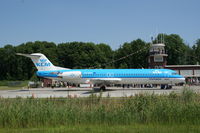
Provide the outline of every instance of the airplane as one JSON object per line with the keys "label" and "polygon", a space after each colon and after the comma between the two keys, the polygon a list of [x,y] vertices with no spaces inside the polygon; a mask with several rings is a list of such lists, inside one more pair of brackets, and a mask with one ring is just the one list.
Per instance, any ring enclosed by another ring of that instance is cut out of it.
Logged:
{"label": "airplane", "polygon": [[161,85],[161,89],[171,89],[173,84],[178,84],[185,83],[185,78],[177,73],[176,71],[168,69],[72,69],[55,66],[50,62],[46,56],[40,53],[36,53],[28,54],[17,53],[17,55],[19,55],[31,58],[31,59],[38,70],[37,73],[36,71],[37,76],[49,79],[53,79],[59,81],[66,81],[70,83],[79,84],[84,84],[88,83],[92,84],[96,84],[100,85],[100,90],[106,90],[106,85],[113,84],[159,84]]}

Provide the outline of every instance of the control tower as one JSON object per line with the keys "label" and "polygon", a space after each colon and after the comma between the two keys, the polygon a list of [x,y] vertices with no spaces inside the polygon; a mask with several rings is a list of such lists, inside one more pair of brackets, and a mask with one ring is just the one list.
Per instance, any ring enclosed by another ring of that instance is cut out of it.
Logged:
{"label": "control tower", "polygon": [[157,44],[152,44],[149,51],[149,59],[148,57],[149,68],[153,69],[156,68],[154,69],[164,68],[166,66],[167,62],[167,56],[168,56],[165,50],[165,44],[163,43],[155,43]]}

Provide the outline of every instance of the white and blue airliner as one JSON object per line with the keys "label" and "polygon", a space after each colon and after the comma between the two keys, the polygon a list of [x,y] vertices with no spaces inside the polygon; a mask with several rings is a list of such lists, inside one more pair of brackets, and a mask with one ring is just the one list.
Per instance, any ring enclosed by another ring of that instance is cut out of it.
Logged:
{"label": "white and blue airliner", "polygon": [[172,88],[172,85],[176,84],[183,83],[185,82],[185,78],[177,73],[178,72],[168,69],[71,69],[60,67],[55,66],[48,60],[46,56],[40,53],[26,54],[17,53],[17,55],[20,55],[31,58],[34,64],[37,68],[38,69],[37,74],[37,76],[45,78],[52,79],[60,81],[65,81],[76,84],[86,84],[84,83],[96,84],[100,85],[100,90],[104,90],[106,89],[106,85],[111,84],[159,84],[161,85],[161,89],[168,89]]}

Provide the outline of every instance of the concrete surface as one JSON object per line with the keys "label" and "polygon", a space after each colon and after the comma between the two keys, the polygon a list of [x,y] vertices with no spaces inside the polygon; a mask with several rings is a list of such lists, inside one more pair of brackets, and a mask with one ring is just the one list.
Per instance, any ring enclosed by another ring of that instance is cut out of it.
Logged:
{"label": "concrete surface", "polygon": [[[32,96],[36,98],[57,97],[69,97],[67,96],[74,97],[87,97],[93,94],[99,95],[100,93],[100,92],[96,87],[94,90],[91,88],[56,88],[52,89],[50,88],[36,88],[28,89],[24,88],[26,89],[14,90],[1,90],[0,93],[0,97],[6,98],[10,98],[23,97],[23,98],[32,97]],[[162,90],[159,88],[125,88],[111,87],[107,87],[107,90],[103,92],[102,91],[102,96],[105,97],[109,96],[112,97],[118,97],[129,96],[141,93],[145,93],[164,94],[168,94],[173,91],[177,93],[179,93],[185,88],[182,86],[174,86],[173,89],[169,90]],[[200,86],[188,86],[186,87],[193,90],[196,92],[200,93]]]}

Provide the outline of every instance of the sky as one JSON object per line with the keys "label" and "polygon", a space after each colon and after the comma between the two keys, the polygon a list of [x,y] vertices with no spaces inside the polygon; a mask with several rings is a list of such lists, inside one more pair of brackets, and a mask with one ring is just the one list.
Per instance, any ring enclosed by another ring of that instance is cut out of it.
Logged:
{"label": "sky", "polygon": [[109,45],[114,49],[116,49],[125,42],[130,42],[133,40],[140,38],[145,41],[150,42],[151,36],[155,37],[157,33],[174,34],[178,34],[183,38],[185,43],[191,46],[195,43],[196,40],[200,38],[200,0],[0,0],[0,48],[7,44],[18,45],[31,41],[45,41],[54,42],[57,44],[65,42],[80,41],[84,42],[105,43]]}

